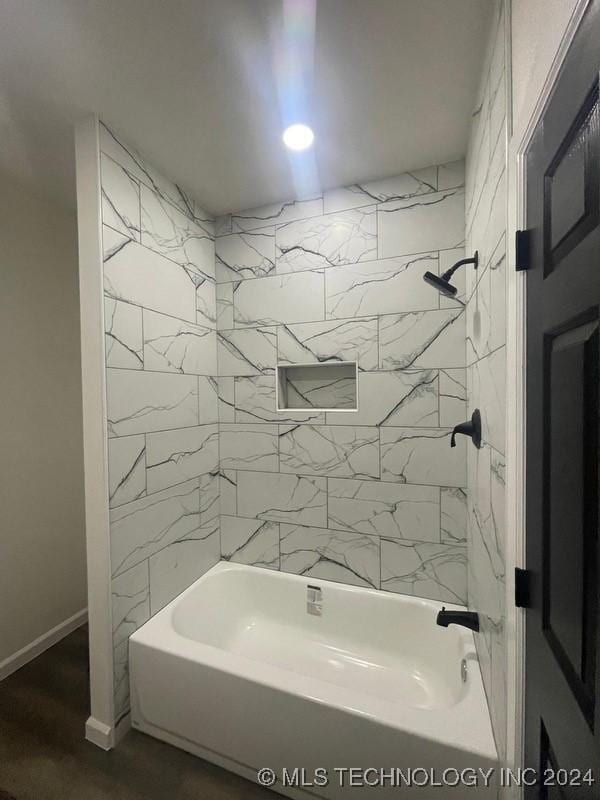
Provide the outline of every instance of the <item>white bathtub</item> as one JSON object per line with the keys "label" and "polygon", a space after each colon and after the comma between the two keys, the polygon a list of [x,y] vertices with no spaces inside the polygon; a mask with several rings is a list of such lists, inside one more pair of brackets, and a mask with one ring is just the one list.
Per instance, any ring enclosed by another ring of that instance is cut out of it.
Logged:
{"label": "white bathtub", "polygon": [[[136,632],[129,641],[132,696],[132,726],[256,781],[259,768],[271,767],[278,777],[273,789],[290,797],[319,796],[333,799],[343,795],[384,797],[391,793],[430,799],[492,797],[496,790],[486,789],[484,773],[496,765],[496,753],[472,633],[455,625],[445,630],[434,623],[440,603],[239,565],[219,563]],[[307,586],[322,589],[322,615],[307,612]],[[463,779],[478,782],[478,788],[446,785],[432,787],[431,783],[452,784],[458,779],[453,770],[466,770]],[[460,674],[463,658],[467,666],[465,682]]]}

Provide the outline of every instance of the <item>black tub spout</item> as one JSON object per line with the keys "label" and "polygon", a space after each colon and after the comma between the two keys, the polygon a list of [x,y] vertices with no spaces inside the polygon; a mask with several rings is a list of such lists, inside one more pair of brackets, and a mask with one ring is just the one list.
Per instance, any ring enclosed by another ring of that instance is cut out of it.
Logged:
{"label": "black tub spout", "polygon": [[463,626],[477,632],[480,630],[479,621],[479,617],[477,612],[463,611],[448,611],[442,606],[442,610],[438,613],[436,621],[439,626],[446,627],[451,624],[455,624]]}

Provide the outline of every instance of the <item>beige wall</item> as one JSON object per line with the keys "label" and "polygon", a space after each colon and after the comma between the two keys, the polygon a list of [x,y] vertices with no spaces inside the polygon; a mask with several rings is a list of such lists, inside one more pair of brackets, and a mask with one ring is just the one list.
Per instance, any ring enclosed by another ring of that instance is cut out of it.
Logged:
{"label": "beige wall", "polygon": [[0,183],[0,343],[2,373],[0,388],[0,663],[86,606],[80,359],[76,221],[74,213],[32,196],[29,192],[3,177]]}

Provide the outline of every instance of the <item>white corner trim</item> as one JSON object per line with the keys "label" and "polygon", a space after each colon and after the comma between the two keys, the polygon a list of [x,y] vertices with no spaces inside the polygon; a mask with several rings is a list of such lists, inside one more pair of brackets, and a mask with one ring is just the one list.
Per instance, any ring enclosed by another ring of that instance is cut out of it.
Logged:
{"label": "white corner trim", "polygon": [[99,120],[92,114],[75,125],[75,139],[80,301],[83,432],[89,624],[90,680],[90,714],[101,726],[114,727],[112,610],[111,589],[108,461],[107,448],[103,291]]}
{"label": "white corner trim", "polygon": [[103,750],[108,751],[114,747],[114,730],[109,726],[99,721],[95,718],[91,716],[86,720],[85,731],[85,739]]}
{"label": "white corner trim", "polygon": [[87,607],[75,614],[36,639],[22,649],[0,662],[0,682],[58,642],[86,622],[87,618]]}

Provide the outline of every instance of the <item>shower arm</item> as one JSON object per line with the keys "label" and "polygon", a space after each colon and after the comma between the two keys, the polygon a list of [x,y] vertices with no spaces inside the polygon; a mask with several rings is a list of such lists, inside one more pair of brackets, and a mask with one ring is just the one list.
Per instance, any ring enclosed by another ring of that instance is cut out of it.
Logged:
{"label": "shower arm", "polygon": [[475,269],[479,268],[478,267],[478,251],[475,251],[474,256],[469,258],[465,258],[458,261],[444,273],[440,278],[448,282],[455,272],[462,266],[468,264],[473,264]]}

